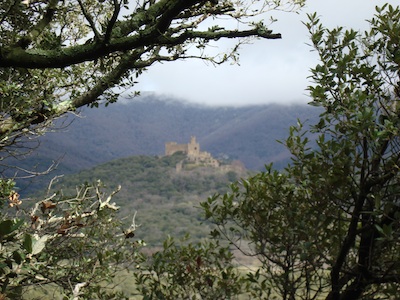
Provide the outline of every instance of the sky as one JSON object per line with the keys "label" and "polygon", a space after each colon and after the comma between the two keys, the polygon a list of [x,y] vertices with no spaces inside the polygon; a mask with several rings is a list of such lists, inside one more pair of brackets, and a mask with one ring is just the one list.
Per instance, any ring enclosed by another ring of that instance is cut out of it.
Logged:
{"label": "sky", "polygon": [[[302,21],[307,21],[307,13],[317,12],[323,25],[328,28],[339,26],[361,30],[368,29],[368,24],[365,20],[370,19],[374,14],[376,5],[380,6],[388,2],[394,5],[398,5],[398,1],[376,0],[307,0],[306,5],[299,14],[276,12],[272,15],[279,20],[268,27],[276,33],[282,33],[282,39],[274,40],[257,40],[252,44],[243,46],[240,51],[240,65],[223,64],[216,67],[198,60],[185,60],[153,65],[142,75],[138,78],[139,84],[135,85],[135,90],[154,93],[160,95],[177,98],[188,102],[216,106],[240,106],[254,104],[264,104],[277,103],[281,104],[306,103],[310,101],[306,89],[311,83],[307,77],[311,74],[309,70],[318,63],[317,55],[309,45],[309,35]],[[265,15],[265,19],[269,19],[269,15]]]}

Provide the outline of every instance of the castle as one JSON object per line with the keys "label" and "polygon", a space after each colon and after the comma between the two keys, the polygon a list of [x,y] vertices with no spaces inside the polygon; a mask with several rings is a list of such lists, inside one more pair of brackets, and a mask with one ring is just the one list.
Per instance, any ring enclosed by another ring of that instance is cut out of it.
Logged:
{"label": "castle", "polygon": [[200,151],[200,146],[198,142],[196,142],[196,137],[192,136],[189,144],[178,144],[175,142],[167,142],[165,145],[165,155],[168,156],[172,155],[177,152],[182,152],[186,154],[187,158],[187,162],[197,165],[202,165],[215,167],[219,167],[219,162],[212,157],[210,153],[204,151]]}

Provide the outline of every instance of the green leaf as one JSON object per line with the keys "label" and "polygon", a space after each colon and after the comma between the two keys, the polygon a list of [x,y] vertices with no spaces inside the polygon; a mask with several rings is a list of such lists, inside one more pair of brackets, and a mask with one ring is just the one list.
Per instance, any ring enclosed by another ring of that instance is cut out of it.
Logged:
{"label": "green leaf", "polygon": [[23,262],[24,258],[20,252],[16,250],[16,251],[13,252],[13,257],[14,261],[18,264],[21,264]]}
{"label": "green leaf", "polygon": [[29,253],[32,253],[33,244],[33,240],[31,235],[27,234],[26,234],[24,239],[23,246],[25,250]]}
{"label": "green leaf", "polygon": [[11,232],[15,231],[16,230],[20,227],[21,227],[22,224],[24,224],[24,220],[22,219],[18,220],[15,220],[12,225],[11,228]]}
{"label": "green leaf", "polygon": [[49,235],[45,235],[40,238],[41,239],[35,240],[33,241],[32,254],[34,255],[38,254],[45,248],[47,240],[51,237]]}
{"label": "green leaf", "polygon": [[12,231],[13,224],[12,220],[6,220],[0,223],[0,238],[4,237],[6,235],[10,234]]}

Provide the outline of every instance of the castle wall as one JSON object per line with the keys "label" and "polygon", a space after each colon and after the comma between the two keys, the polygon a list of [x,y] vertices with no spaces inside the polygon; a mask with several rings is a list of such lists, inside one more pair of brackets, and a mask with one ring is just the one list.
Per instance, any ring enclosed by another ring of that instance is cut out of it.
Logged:
{"label": "castle wall", "polygon": [[172,155],[177,152],[189,153],[188,152],[188,145],[186,144],[178,144],[175,142],[169,142],[165,144],[165,155],[167,156]]}
{"label": "castle wall", "polygon": [[[207,152],[201,152],[199,143],[197,143],[196,138],[192,135],[190,143],[186,144],[178,144],[175,142],[169,142],[165,144],[165,155],[167,156],[172,155],[177,152],[184,152],[187,156],[187,160],[195,164],[199,165],[201,164],[215,167],[219,167],[219,162],[211,156],[211,154]],[[178,170],[178,165],[177,168]]]}

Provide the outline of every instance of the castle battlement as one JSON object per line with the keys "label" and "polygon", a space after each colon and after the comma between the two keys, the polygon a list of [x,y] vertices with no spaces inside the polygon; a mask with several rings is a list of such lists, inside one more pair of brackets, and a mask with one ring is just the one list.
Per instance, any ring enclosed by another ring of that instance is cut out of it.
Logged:
{"label": "castle battlement", "polygon": [[172,155],[177,152],[183,152],[187,157],[187,161],[194,164],[199,165],[204,165],[216,167],[219,167],[219,164],[218,160],[214,159],[210,153],[204,151],[200,151],[200,146],[193,135],[190,141],[188,144],[178,144],[175,142],[167,142],[165,145],[165,155],[168,156]]}

